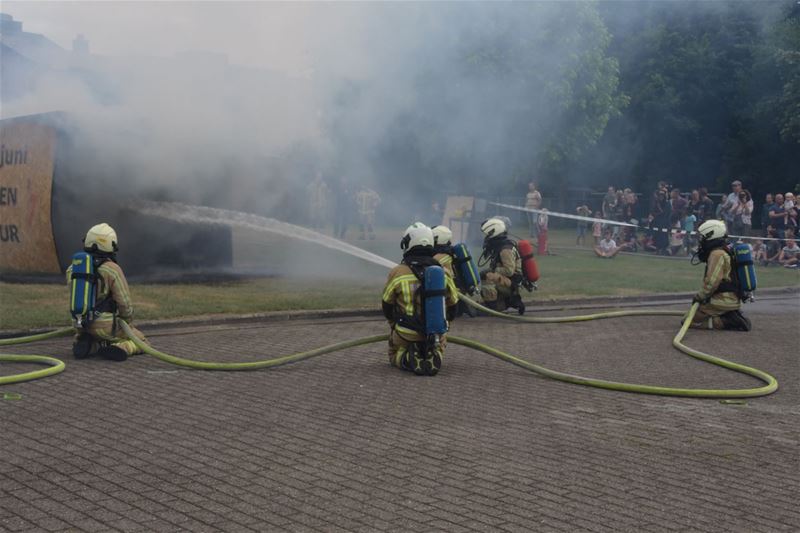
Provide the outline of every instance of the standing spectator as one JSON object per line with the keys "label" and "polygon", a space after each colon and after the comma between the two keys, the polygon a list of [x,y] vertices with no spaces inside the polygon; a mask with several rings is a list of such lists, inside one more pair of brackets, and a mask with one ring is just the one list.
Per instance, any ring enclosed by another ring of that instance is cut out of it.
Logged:
{"label": "standing spectator", "polygon": [[736,180],[731,183],[732,191],[721,204],[720,211],[720,215],[725,222],[727,227],[729,228],[733,227],[735,211],[739,203],[739,194],[742,189],[742,184],[740,180]]}
{"label": "standing spectator", "polygon": [[[537,189],[536,182],[530,182],[528,186],[528,193],[526,194],[525,207],[529,209],[540,209],[542,204],[542,198],[541,194]],[[529,227],[529,235],[532,237],[538,237],[538,220],[537,213],[527,212]]]}
{"label": "standing spectator", "polygon": [[766,241],[766,260],[762,266],[767,266],[771,263],[776,263],[781,252],[781,242],[778,237],[777,230],[772,225],[768,225],[766,231],[767,232],[766,237],[771,240]]}
{"label": "standing spectator", "polygon": [[538,255],[550,255],[547,244],[548,234],[548,220],[547,209],[543,208],[537,219],[537,239]]}
{"label": "standing spectator", "polygon": [[770,224],[769,212],[774,204],[774,198],[771,193],[767,193],[765,197],[765,201],[762,207],[761,214],[761,224],[762,236],[766,236],[767,228]]}
{"label": "standing spectator", "polygon": [[[630,189],[626,188],[623,192],[623,204],[622,215],[620,219],[623,222],[636,224],[638,223],[635,219],[636,196]],[[635,232],[634,228],[627,226],[622,226],[621,229],[622,241],[626,243],[635,242]]]}
{"label": "standing spectator", "polygon": [[798,262],[800,259],[800,247],[798,247],[794,239],[789,238],[786,242],[786,246],[783,247],[778,258],[778,263],[787,268],[798,268]]}
{"label": "standing spectator", "polygon": [[796,205],[790,209],[787,210],[786,224],[786,228],[785,232],[788,239],[789,235],[793,237],[798,237],[798,226],[800,223],[798,219],[798,209]]}
{"label": "standing spectator", "polygon": [[[616,196],[614,212],[614,220],[618,222],[624,221],[625,211],[625,196],[623,190],[616,190]],[[619,240],[619,237],[622,226],[618,225],[614,225],[613,230],[613,236],[615,240]]]}
{"label": "standing spectator", "polygon": [[694,235],[694,230],[696,226],[696,222],[697,218],[693,211],[685,217],[683,226],[684,234],[684,242],[687,252],[689,252],[695,248],[697,240],[696,235]]}
{"label": "standing spectator", "polygon": [[671,228],[669,234],[669,242],[668,255],[675,256],[680,254],[684,247],[684,234],[682,230],[680,221],[676,219]]}
{"label": "standing spectator", "polygon": [[696,222],[696,226],[698,227],[704,222],[713,218],[714,214],[714,204],[713,199],[709,198],[707,188],[701,186],[698,190],[703,208],[701,214],[698,214],[698,219]]}
{"label": "standing spectator", "polygon": [[735,235],[749,236],[752,225],[753,202],[752,197],[749,191],[744,189],[739,192],[739,203],[734,212],[734,230],[732,233]]}
{"label": "standing spectator", "polygon": [[674,188],[671,192],[671,199],[670,203],[671,207],[670,222],[673,226],[676,222],[681,226],[686,215],[688,204],[687,200],[680,195],[680,189]]}
{"label": "standing spectator", "polygon": [[650,214],[653,214],[659,201],[660,195],[662,192],[666,194],[668,190],[666,182],[662,181],[659,181],[651,197],[649,211]]}
{"label": "standing spectator", "polygon": [[[594,220],[592,232],[595,246],[599,245],[601,239],[602,233],[602,222],[599,220]],[[603,219],[602,213],[597,212],[595,215],[598,219]]]}
{"label": "standing spectator", "polygon": [[698,189],[693,189],[690,196],[689,201],[687,208],[687,214],[692,214],[695,218],[695,222],[700,219],[703,214],[704,207],[701,198],[700,194]]}
{"label": "standing spectator", "polygon": [[333,212],[334,223],[333,236],[339,239],[344,239],[348,228],[349,220],[349,214],[353,209],[354,197],[352,189],[348,180],[343,177],[337,183],[333,192],[334,202],[334,214]]}
{"label": "standing spectator", "polygon": [[775,203],[770,207],[769,214],[770,224],[775,230],[779,239],[784,239],[785,235],[786,221],[786,212],[783,206],[784,202],[784,198],[782,194],[779,193],[775,195]]}
{"label": "standing spectator", "polygon": [[[585,245],[585,238],[586,232],[588,228],[588,221],[582,220],[578,220],[577,225],[577,230],[576,245]],[[577,215],[585,217],[591,217],[591,211],[589,207],[585,205],[578,206],[576,210]]]}
{"label": "standing spectator", "polygon": [[607,192],[604,197],[601,207],[602,214],[602,218],[609,220],[613,220],[616,206],[617,198],[615,190],[613,186],[609,186]]}
{"label": "standing spectator", "polygon": [[636,194],[630,189],[625,189],[625,196],[626,200],[625,207],[625,221],[631,223],[638,223],[634,220],[636,217],[636,212],[638,199]]}
{"label": "standing spectator", "polygon": [[329,201],[330,190],[324,180],[321,172],[317,172],[315,179],[311,183],[308,187],[309,203],[309,219],[312,228],[317,229],[322,228],[325,224],[326,214]]}
{"label": "standing spectator", "polygon": [[668,255],[667,249],[669,245],[669,234],[662,230],[670,227],[670,219],[671,211],[667,196],[666,189],[662,189],[657,192],[656,200],[653,206],[653,210],[650,214],[650,218],[651,230],[654,231],[654,244],[656,248],[656,253],[660,255]]}

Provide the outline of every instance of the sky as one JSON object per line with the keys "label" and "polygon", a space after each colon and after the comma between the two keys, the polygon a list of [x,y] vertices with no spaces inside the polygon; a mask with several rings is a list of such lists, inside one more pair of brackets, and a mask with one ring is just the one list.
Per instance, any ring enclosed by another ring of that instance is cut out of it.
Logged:
{"label": "sky", "polygon": [[267,68],[302,75],[314,66],[313,56],[333,39],[339,49],[343,46],[352,54],[358,54],[357,31],[352,31],[358,24],[358,11],[353,4],[336,4],[289,2],[183,2],[169,1],[147,2],[35,2],[4,1],[0,9],[22,22],[24,31],[43,34],[64,48],[71,48],[73,39],[80,33],[88,40],[92,54],[112,56],[138,55],[169,56],[185,51],[206,50],[225,53],[231,63],[245,66]]}

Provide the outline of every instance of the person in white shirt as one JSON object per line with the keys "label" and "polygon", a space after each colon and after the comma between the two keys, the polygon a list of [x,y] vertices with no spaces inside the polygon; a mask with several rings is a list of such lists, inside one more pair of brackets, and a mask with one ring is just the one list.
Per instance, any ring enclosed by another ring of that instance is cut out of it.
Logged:
{"label": "person in white shirt", "polygon": [[624,244],[618,247],[612,236],[612,231],[610,228],[605,230],[603,239],[593,248],[597,256],[603,258],[612,258],[620,251],[627,248],[628,244]]}
{"label": "person in white shirt", "polygon": [[[531,209],[540,209],[542,204],[542,196],[534,182],[530,182],[528,193],[526,194],[525,207]],[[534,213],[528,212],[529,231],[531,237],[538,238],[538,214]]]}
{"label": "person in white shirt", "polygon": [[782,249],[777,261],[786,268],[797,268],[800,260],[800,249],[794,239],[786,239],[786,245]]}
{"label": "person in white shirt", "polygon": [[795,195],[791,192],[787,192],[784,196],[785,200],[784,203],[784,209],[787,211],[797,205]]}
{"label": "person in white shirt", "polygon": [[725,221],[727,227],[732,227],[734,220],[734,212],[738,209],[740,200],[739,198],[739,194],[742,190],[742,184],[740,180],[736,180],[731,183],[732,191],[721,205],[720,214]]}

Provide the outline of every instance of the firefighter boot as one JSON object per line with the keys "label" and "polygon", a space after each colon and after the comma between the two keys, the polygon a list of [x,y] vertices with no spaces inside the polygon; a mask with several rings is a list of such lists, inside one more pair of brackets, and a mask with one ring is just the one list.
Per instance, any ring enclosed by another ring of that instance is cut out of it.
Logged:
{"label": "firefighter boot", "polygon": [[72,347],[73,355],[76,359],[83,359],[88,358],[91,354],[93,342],[93,339],[91,335],[85,332],[81,332],[75,340]]}
{"label": "firefighter boot", "polygon": [[525,305],[522,300],[521,295],[517,292],[512,295],[508,300],[509,306],[517,309],[519,315],[524,315],[525,311]]}
{"label": "firefighter boot", "polygon": [[99,349],[97,353],[99,356],[109,360],[120,362],[127,360],[128,354],[124,350],[116,346],[110,345],[109,346],[105,346]]}
{"label": "firefighter boot", "polygon": [[725,313],[720,316],[724,329],[729,330],[746,331],[750,331],[752,327],[750,320],[742,314],[739,310],[736,310]]}

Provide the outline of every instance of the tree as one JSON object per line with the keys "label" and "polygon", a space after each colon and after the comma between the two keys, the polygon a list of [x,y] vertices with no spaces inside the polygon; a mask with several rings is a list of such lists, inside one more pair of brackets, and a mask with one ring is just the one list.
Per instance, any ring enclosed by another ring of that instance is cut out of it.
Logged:
{"label": "tree", "polygon": [[614,36],[609,52],[620,59],[621,88],[630,98],[630,104],[619,118],[612,119],[597,147],[589,151],[573,171],[577,176],[588,176],[594,186],[629,185],[648,192],[657,180],[665,180],[686,189],[703,185],[727,191],[731,179],[742,179],[755,195],[784,188],[795,177],[800,155],[798,148],[798,45],[797,4],[787,1],[754,5],[740,2],[686,3],[648,2],[604,5],[603,16]]}
{"label": "tree", "polygon": [[[593,3],[565,4],[527,3],[470,3],[466,4],[425,4],[425,23],[434,26],[413,32],[417,43],[408,57],[386,57],[386,64],[397,66],[399,77],[358,81],[359,110],[352,105],[334,107],[331,123],[337,127],[332,139],[369,139],[358,148],[374,170],[389,184],[401,183],[408,189],[436,194],[446,190],[498,194],[515,192],[520,182],[545,174],[552,184],[565,179],[564,168],[602,135],[607,122],[625,106],[627,99],[618,90],[618,62],[605,53],[611,39]],[[380,93],[387,87],[403,93],[410,105],[391,106],[397,96]],[[380,109],[380,116],[368,124],[357,118],[363,109]],[[377,122],[385,127],[368,135],[352,133]],[[378,100],[386,103],[382,108],[372,103]]]}

